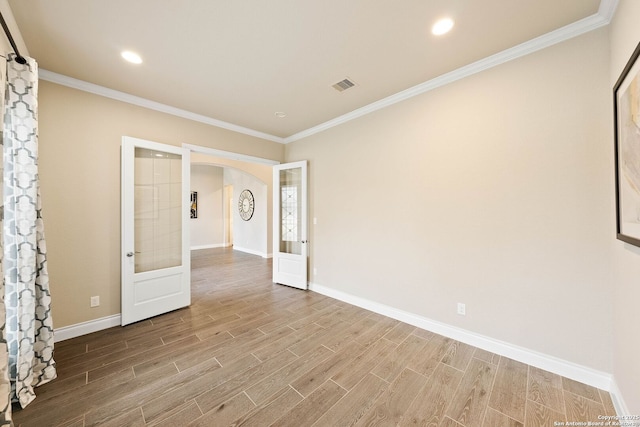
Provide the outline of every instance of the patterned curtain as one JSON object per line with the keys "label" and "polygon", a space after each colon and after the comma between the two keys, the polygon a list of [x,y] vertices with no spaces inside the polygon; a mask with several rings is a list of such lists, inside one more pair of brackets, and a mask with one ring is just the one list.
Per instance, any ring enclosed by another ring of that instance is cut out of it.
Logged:
{"label": "patterned curtain", "polygon": [[5,322],[6,316],[4,300],[4,292],[0,292],[0,361],[0,426],[12,426],[13,424],[11,420],[11,384],[9,380],[9,361],[6,342],[4,337],[5,333]]}
{"label": "patterned curtain", "polygon": [[[53,325],[51,317],[49,288],[43,223],[41,215],[38,168],[37,94],[38,90],[37,62],[29,57],[24,65],[15,62],[13,53],[7,59],[7,84],[5,94],[5,110],[3,140],[3,227],[2,235],[4,280],[0,288],[0,295],[4,296],[5,316],[0,322],[0,342],[5,342],[8,353],[8,370],[11,387],[10,401],[17,402],[23,408],[35,398],[34,387],[47,383],[57,376],[53,356]],[[4,363],[0,349],[0,369]],[[5,403],[0,395],[0,408]],[[3,384],[0,375],[0,391]]]}

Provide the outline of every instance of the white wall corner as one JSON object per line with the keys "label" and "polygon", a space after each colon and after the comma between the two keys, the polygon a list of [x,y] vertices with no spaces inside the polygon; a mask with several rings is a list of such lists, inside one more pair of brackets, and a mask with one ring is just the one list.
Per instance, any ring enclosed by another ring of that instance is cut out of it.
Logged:
{"label": "white wall corner", "polygon": [[521,347],[440,322],[383,304],[340,291],[314,283],[309,283],[309,290],[334,298],[339,300],[412,325],[459,341],[518,361],[606,391],[612,392],[612,375],[607,373],[603,372],[552,356]]}
{"label": "white wall corner", "polygon": [[263,258],[271,258],[270,254],[241,247],[234,244],[233,246],[233,250],[235,250],[246,253],[260,256]]}
{"label": "white wall corner", "polygon": [[617,414],[621,416],[624,415],[632,415],[629,410],[622,396],[620,389],[619,389],[614,377],[612,380],[610,392],[615,409]]}
{"label": "white wall corner", "polygon": [[[26,57],[30,56],[28,49],[25,43],[10,6],[7,0],[0,0],[0,11],[3,17],[21,55]],[[13,51],[7,38],[3,32],[0,32],[3,43],[6,41],[7,51]]]}
{"label": "white wall corner", "polygon": [[611,22],[617,8],[619,0],[601,0],[597,14],[603,19],[605,20],[607,24]]}

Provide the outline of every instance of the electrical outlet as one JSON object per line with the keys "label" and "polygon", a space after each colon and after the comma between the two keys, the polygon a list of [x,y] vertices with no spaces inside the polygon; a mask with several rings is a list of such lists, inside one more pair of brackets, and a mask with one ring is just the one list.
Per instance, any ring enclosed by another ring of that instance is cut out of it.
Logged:
{"label": "electrical outlet", "polygon": [[98,296],[92,296],[90,299],[90,307],[98,307],[100,304],[100,297]]}
{"label": "electrical outlet", "polygon": [[466,315],[466,305],[463,303],[458,303],[457,306],[457,314],[464,316]]}

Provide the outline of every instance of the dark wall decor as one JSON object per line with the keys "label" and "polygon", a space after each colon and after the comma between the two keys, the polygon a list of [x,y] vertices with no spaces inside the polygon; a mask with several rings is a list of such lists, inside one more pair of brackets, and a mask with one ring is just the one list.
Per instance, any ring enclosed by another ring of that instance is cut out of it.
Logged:
{"label": "dark wall decor", "polygon": [[190,218],[192,219],[196,219],[197,217],[197,192],[193,191],[191,192],[190,201]]}
{"label": "dark wall decor", "polygon": [[617,232],[617,238],[633,245],[640,246],[640,59],[640,43],[639,43],[614,87],[615,159]]}
{"label": "dark wall decor", "polygon": [[245,221],[249,221],[254,213],[254,199],[253,195],[251,191],[246,189],[240,193],[238,207],[240,217]]}

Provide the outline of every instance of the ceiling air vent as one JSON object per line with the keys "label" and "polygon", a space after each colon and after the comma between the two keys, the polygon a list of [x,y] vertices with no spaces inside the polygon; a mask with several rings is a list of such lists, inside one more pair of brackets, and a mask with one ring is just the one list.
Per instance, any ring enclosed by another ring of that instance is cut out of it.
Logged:
{"label": "ceiling air vent", "polygon": [[338,82],[331,86],[337,91],[342,92],[355,86],[355,83],[347,78],[346,78],[341,81]]}

